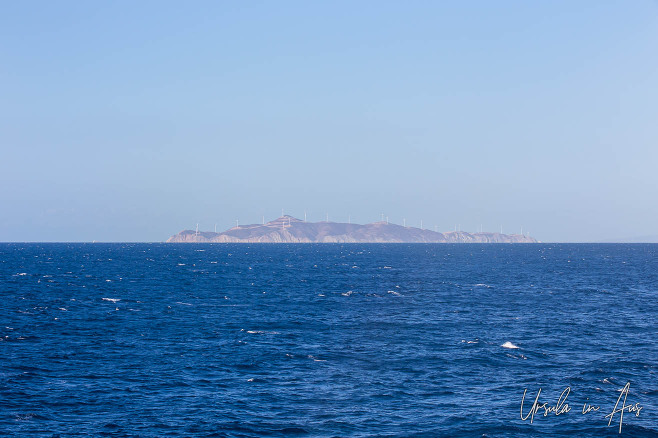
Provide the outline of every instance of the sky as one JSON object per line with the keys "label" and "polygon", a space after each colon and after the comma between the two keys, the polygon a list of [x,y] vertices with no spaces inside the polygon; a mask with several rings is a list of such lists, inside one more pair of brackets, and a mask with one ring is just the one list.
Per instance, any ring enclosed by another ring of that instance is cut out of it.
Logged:
{"label": "sky", "polygon": [[0,241],[162,241],[183,229],[223,230],[240,223],[256,223],[286,214],[310,219],[366,223],[388,216],[390,221],[446,231],[458,226],[465,231],[527,232],[544,242],[585,242],[658,235],[658,1],[435,1],[391,2],[378,0],[317,2],[125,1],[100,2],[68,1],[3,2],[0,18]]}

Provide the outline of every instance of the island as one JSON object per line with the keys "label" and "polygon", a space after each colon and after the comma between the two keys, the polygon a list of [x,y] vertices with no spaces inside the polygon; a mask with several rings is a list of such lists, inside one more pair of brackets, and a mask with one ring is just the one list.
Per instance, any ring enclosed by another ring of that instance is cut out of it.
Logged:
{"label": "island", "polygon": [[193,230],[185,230],[169,238],[166,242],[171,243],[539,243],[536,239],[524,234],[506,234],[491,232],[483,232],[471,233],[463,231],[441,232],[390,223],[386,221],[364,224],[329,222],[307,222],[288,215],[284,215],[272,221],[261,224],[239,225],[222,232],[213,232]]}

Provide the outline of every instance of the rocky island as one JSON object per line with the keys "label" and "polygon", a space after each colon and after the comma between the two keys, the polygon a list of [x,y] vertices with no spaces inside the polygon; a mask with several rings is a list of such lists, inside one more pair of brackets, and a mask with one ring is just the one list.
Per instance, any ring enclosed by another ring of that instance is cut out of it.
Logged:
{"label": "rocky island", "polygon": [[322,222],[307,222],[285,215],[275,220],[262,224],[240,225],[220,233],[203,231],[185,230],[169,238],[166,242],[171,243],[537,243],[538,241],[530,236],[519,234],[506,234],[487,232],[472,233],[461,231],[447,232],[443,233],[414,227],[407,227],[382,221],[363,225],[350,223]]}

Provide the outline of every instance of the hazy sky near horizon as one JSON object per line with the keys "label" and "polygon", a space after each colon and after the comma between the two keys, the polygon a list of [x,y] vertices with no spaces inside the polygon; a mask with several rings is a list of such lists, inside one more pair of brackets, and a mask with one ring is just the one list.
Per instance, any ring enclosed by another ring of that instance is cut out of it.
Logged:
{"label": "hazy sky near horizon", "polygon": [[126,1],[106,2],[3,2],[0,26],[0,241],[160,241],[185,228],[217,229],[277,218],[282,212],[315,221],[323,220],[373,222],[384,212],[393,222],[450,230],[459,223],[462,230],[520,231],[521,226],[542,241],[589,241],[658,234],[658,1],[636,1],[312,2]]}

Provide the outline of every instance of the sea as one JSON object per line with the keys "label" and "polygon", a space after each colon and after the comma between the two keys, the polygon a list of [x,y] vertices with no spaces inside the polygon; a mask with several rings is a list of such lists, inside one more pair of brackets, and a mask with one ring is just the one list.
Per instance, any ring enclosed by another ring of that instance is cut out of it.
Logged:
{"label": "sea", "polygon": [[0,437],[322,437],[658,437],[658,244],[270,244],[4,243],[0,245]]}

